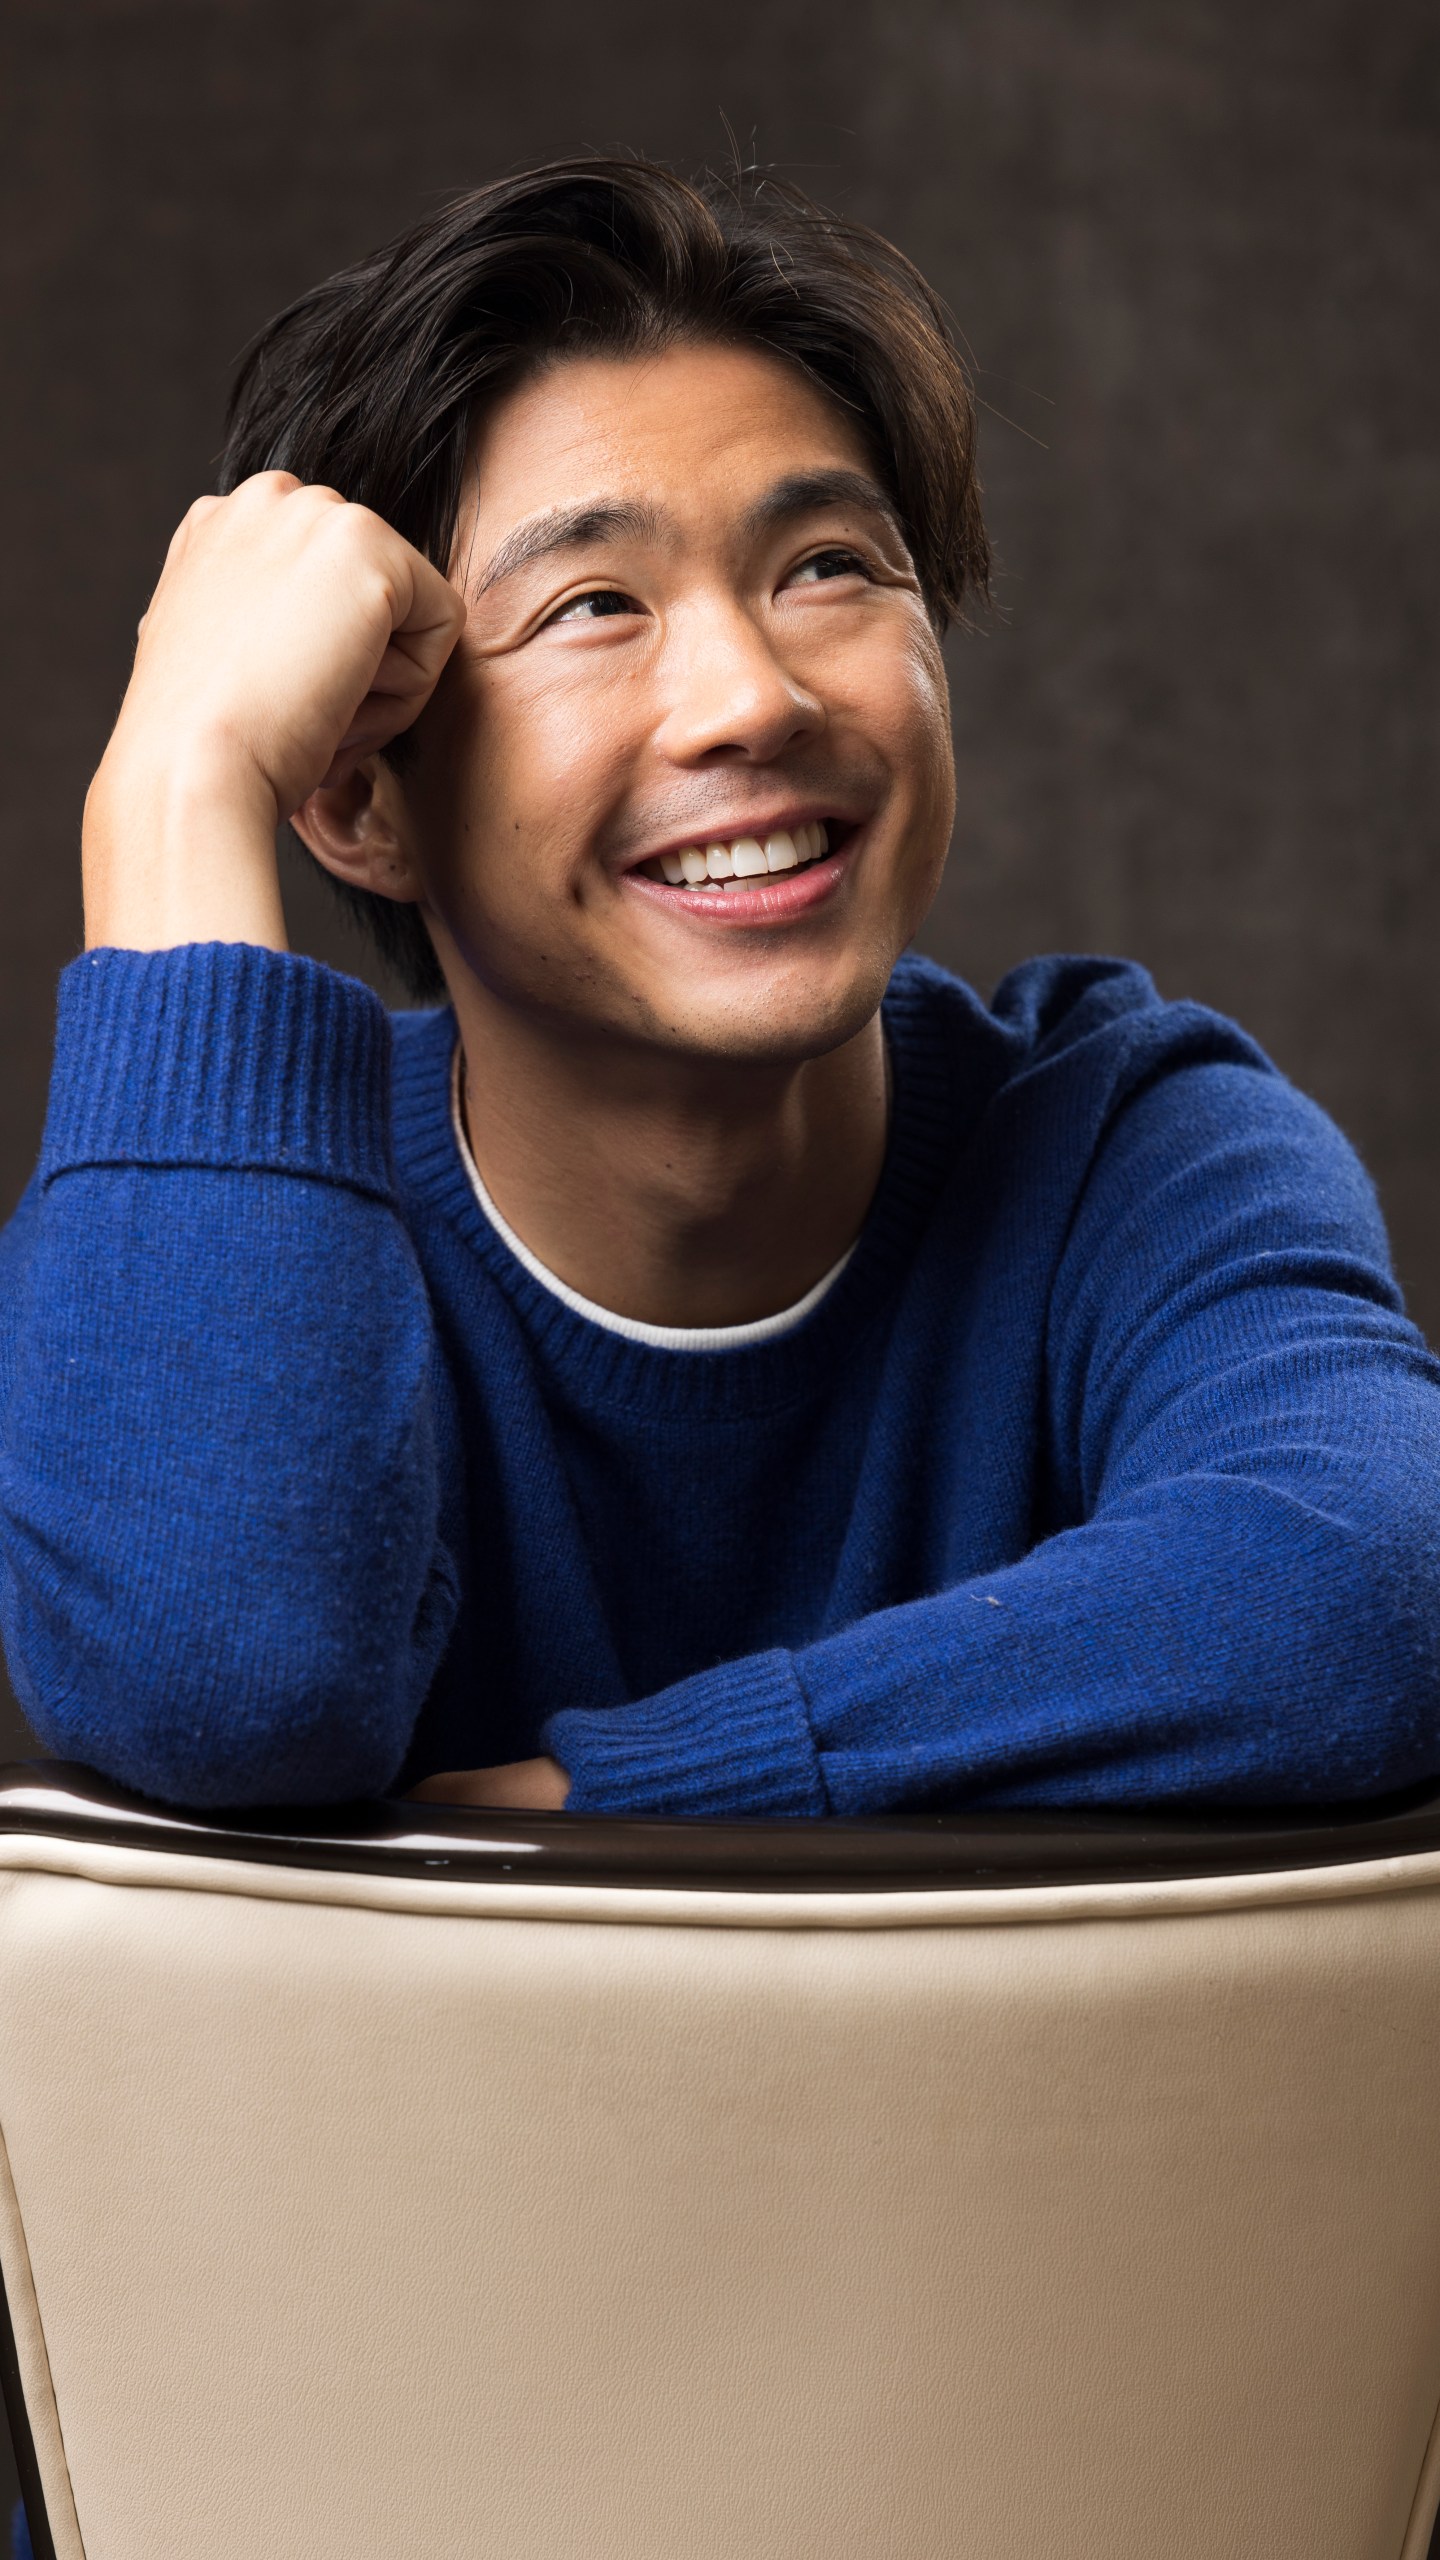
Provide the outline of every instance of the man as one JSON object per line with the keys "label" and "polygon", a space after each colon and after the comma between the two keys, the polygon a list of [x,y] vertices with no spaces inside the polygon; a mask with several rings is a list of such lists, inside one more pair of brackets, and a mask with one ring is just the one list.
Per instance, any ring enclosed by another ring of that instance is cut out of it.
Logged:
{"label": "man", "polygon": [[[87,953],[66,972],[44,1158],[3,1247],[3,1624],[16,1687],[44,1743],[138,1788],[197,1805],[394,1793],[620,1812],[822,1816],[956,1803],[1362,1797],[1435,1771],[1440,1649],[1440,1404],[1435,1366],[1402,1314],[1371,1189],[1344,1142],[1235,1029],[1112,961],[1032,962],[987,1007],[940,970],[905,957],[946,858],[955,798],[940,632],[986,569],[966,382],[935,298],[897,252],[766,183],[743,200],[636,161],[560,164],[479,191],[281,315],[244,368],[220,495],[197,502],[173,543],[84,822]],[[361,985],[287,953],[273,839],[287,816],[430,1010],[389,1019]]]}

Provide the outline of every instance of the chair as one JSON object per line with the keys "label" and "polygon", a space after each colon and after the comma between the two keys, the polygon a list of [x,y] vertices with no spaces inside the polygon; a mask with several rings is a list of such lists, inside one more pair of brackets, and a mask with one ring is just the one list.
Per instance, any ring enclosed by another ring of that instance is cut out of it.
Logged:
{"label": "chair", "polygon": [[7,2385],[38,2560],[966,2560],[1425,2560],[1440,2479],[1440,1796],[1379,1812],[1230,1822],[998,1815],[842,1824],[709,1825],[449,1812],[426,1804],[198,1822],[116,1795],[82,1772],[40,1763],[0,1775],[0,2253],[12,2332]]}

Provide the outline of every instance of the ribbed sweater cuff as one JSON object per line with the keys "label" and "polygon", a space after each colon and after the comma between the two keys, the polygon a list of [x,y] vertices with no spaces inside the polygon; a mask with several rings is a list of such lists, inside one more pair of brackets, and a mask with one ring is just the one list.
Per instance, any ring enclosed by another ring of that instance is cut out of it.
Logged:
{"label": "ribbed sweater cuff", "polygon": [[55,1058],[41,1164],[43,1181],[83,1166],[129,1164],[259,1168],[306,1174],[387,1197],[392,1187],[389,1157],[390,1027],[381,1001],[362,984],[311,960],[250,945],[216,943],[149,952],[108,949],[86,953],[61,977]]}
{"label": "ribbed sweater cuff", "polygon": [[805,1709],[789,1654],[779,1650],[742,1658],[690,1678],[638,1702],[603,1710],[561,1710],[542,1730],[545,1747],[571,1778],[566,1810],[685,1816],[824,1816],[829,1808]]}

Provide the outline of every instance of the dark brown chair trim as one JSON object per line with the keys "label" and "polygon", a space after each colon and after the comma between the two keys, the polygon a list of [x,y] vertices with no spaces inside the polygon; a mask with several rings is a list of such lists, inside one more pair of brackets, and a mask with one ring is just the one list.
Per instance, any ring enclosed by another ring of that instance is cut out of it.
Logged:
{"label": "dark brown chair trim", "polygon": [[1151,1881],[1329,1865],[1440,1849],[1440,1789],[1432,1782],[1402,1798],[1342,1807],[1266,1810],[958,1812],[897,1816],[865,1821],[713,1821],[490,1812],[395,1801],[335,1807],[268,1808],[189,1815],[127,1793],[73,1764],[36,1762],[0,1769],[0,1830],[306,1869],[452,1878],[755,1892],[1005,1889],[1096,1881]]}

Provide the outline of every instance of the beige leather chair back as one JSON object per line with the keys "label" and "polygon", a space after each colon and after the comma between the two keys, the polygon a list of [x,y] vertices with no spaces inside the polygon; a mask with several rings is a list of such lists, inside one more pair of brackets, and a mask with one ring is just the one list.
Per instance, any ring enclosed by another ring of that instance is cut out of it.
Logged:
{"label": "beige leather chair back", "polygon": [[1257,1872],[1028,1882],[969,1880],[603,1882],[546,1855],[564,1828],[476,1817],[367,1862],[298,1865],[56,1816],[58,1789],[12,1783],[0,1865],[0,2254],[36,2462],[57,2560],[1065,2560],[1425,2560],[1440,2472],[1440,1847]]}

